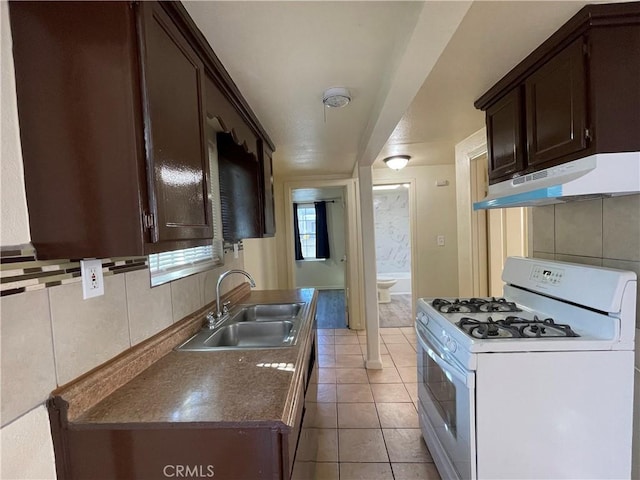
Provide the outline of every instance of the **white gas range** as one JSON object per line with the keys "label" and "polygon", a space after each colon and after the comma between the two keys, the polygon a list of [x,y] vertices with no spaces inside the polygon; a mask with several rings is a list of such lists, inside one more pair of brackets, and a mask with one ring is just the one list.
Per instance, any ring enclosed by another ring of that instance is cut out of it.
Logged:
{"label": "white gas range", "polygon": [[505,282],[504,298],[462,299],[419,299],[417,304],[418,366],[420,424],[426,441],[443,478],[497,479],[630,478],[631,470],[635,313],[637,282],[635,273],[589,266],[510,256],[506,262],[502,277]]}

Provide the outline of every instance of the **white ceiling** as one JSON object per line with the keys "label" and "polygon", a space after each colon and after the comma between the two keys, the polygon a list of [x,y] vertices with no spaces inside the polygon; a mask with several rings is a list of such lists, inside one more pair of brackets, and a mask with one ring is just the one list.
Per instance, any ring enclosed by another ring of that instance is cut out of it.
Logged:
{"label": "white ceiling", "polygon": [[[412,165],[453,162],[453,145],[484,126],[484,114],[474,109],[472,102],[583,6],[585,2],[457,1],[361,1],[297,1],[219,2],[197,1],[183,2],[275,144],[274,167],[276,174],[290,176],[330,174],[350,175],[356,164],[370,165],[393,153],[410,154]],[[322,92],[333,85],[350,88],[353,101],[343,109],[325,109],[322,104]]]}

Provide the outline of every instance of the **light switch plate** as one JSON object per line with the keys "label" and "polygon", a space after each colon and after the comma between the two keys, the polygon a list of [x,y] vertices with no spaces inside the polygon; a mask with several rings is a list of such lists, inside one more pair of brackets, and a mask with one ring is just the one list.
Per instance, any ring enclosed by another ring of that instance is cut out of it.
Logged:
{"label": "light switch plate", "polygon": [[445,246],[445,236],[443,235],[438,235],[437,238],[437,245],[440,246]]}
{"label": "light switch plate", "polygon": [[83,299],[87,299],[103,295],[104,293],[104,281],[102,269],[102,264],[101,260],[80,260],[83,295]]}
{"label": "light switch plate", "polygon": [[239,257],[239,245],[238,243],[234,243],[233,246],[234,259],[238,259]]}

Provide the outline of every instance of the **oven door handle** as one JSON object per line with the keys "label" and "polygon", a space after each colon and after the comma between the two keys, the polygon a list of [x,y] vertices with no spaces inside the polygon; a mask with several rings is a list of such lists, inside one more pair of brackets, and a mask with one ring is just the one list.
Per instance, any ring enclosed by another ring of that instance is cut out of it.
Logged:
{"label": "oven door handle", "polygon": [[429,332],[424,330],[418,323],[416,326],[417,336],[421,346],[427,353],[432,360],[445,372],[456,378],[463,383],[469,388],[473,388],[475,383],[473,374],[460,366],[456,365],[445,360],[438,352],[438,350],[429,339]]}

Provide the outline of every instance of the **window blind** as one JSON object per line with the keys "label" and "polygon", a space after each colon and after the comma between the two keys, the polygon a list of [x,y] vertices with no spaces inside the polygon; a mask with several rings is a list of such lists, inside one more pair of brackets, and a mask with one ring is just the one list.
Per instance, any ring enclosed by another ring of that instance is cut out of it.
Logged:
{"label": "window blind", "polygon": [[159,285],[163,283],[206,270],[210,269],[221,264],[223,255],[223,248],[222,241],[214,240],[212,245],[201,246],[149,255],[149,265],[151,276],[151,282],[152,286]]}

